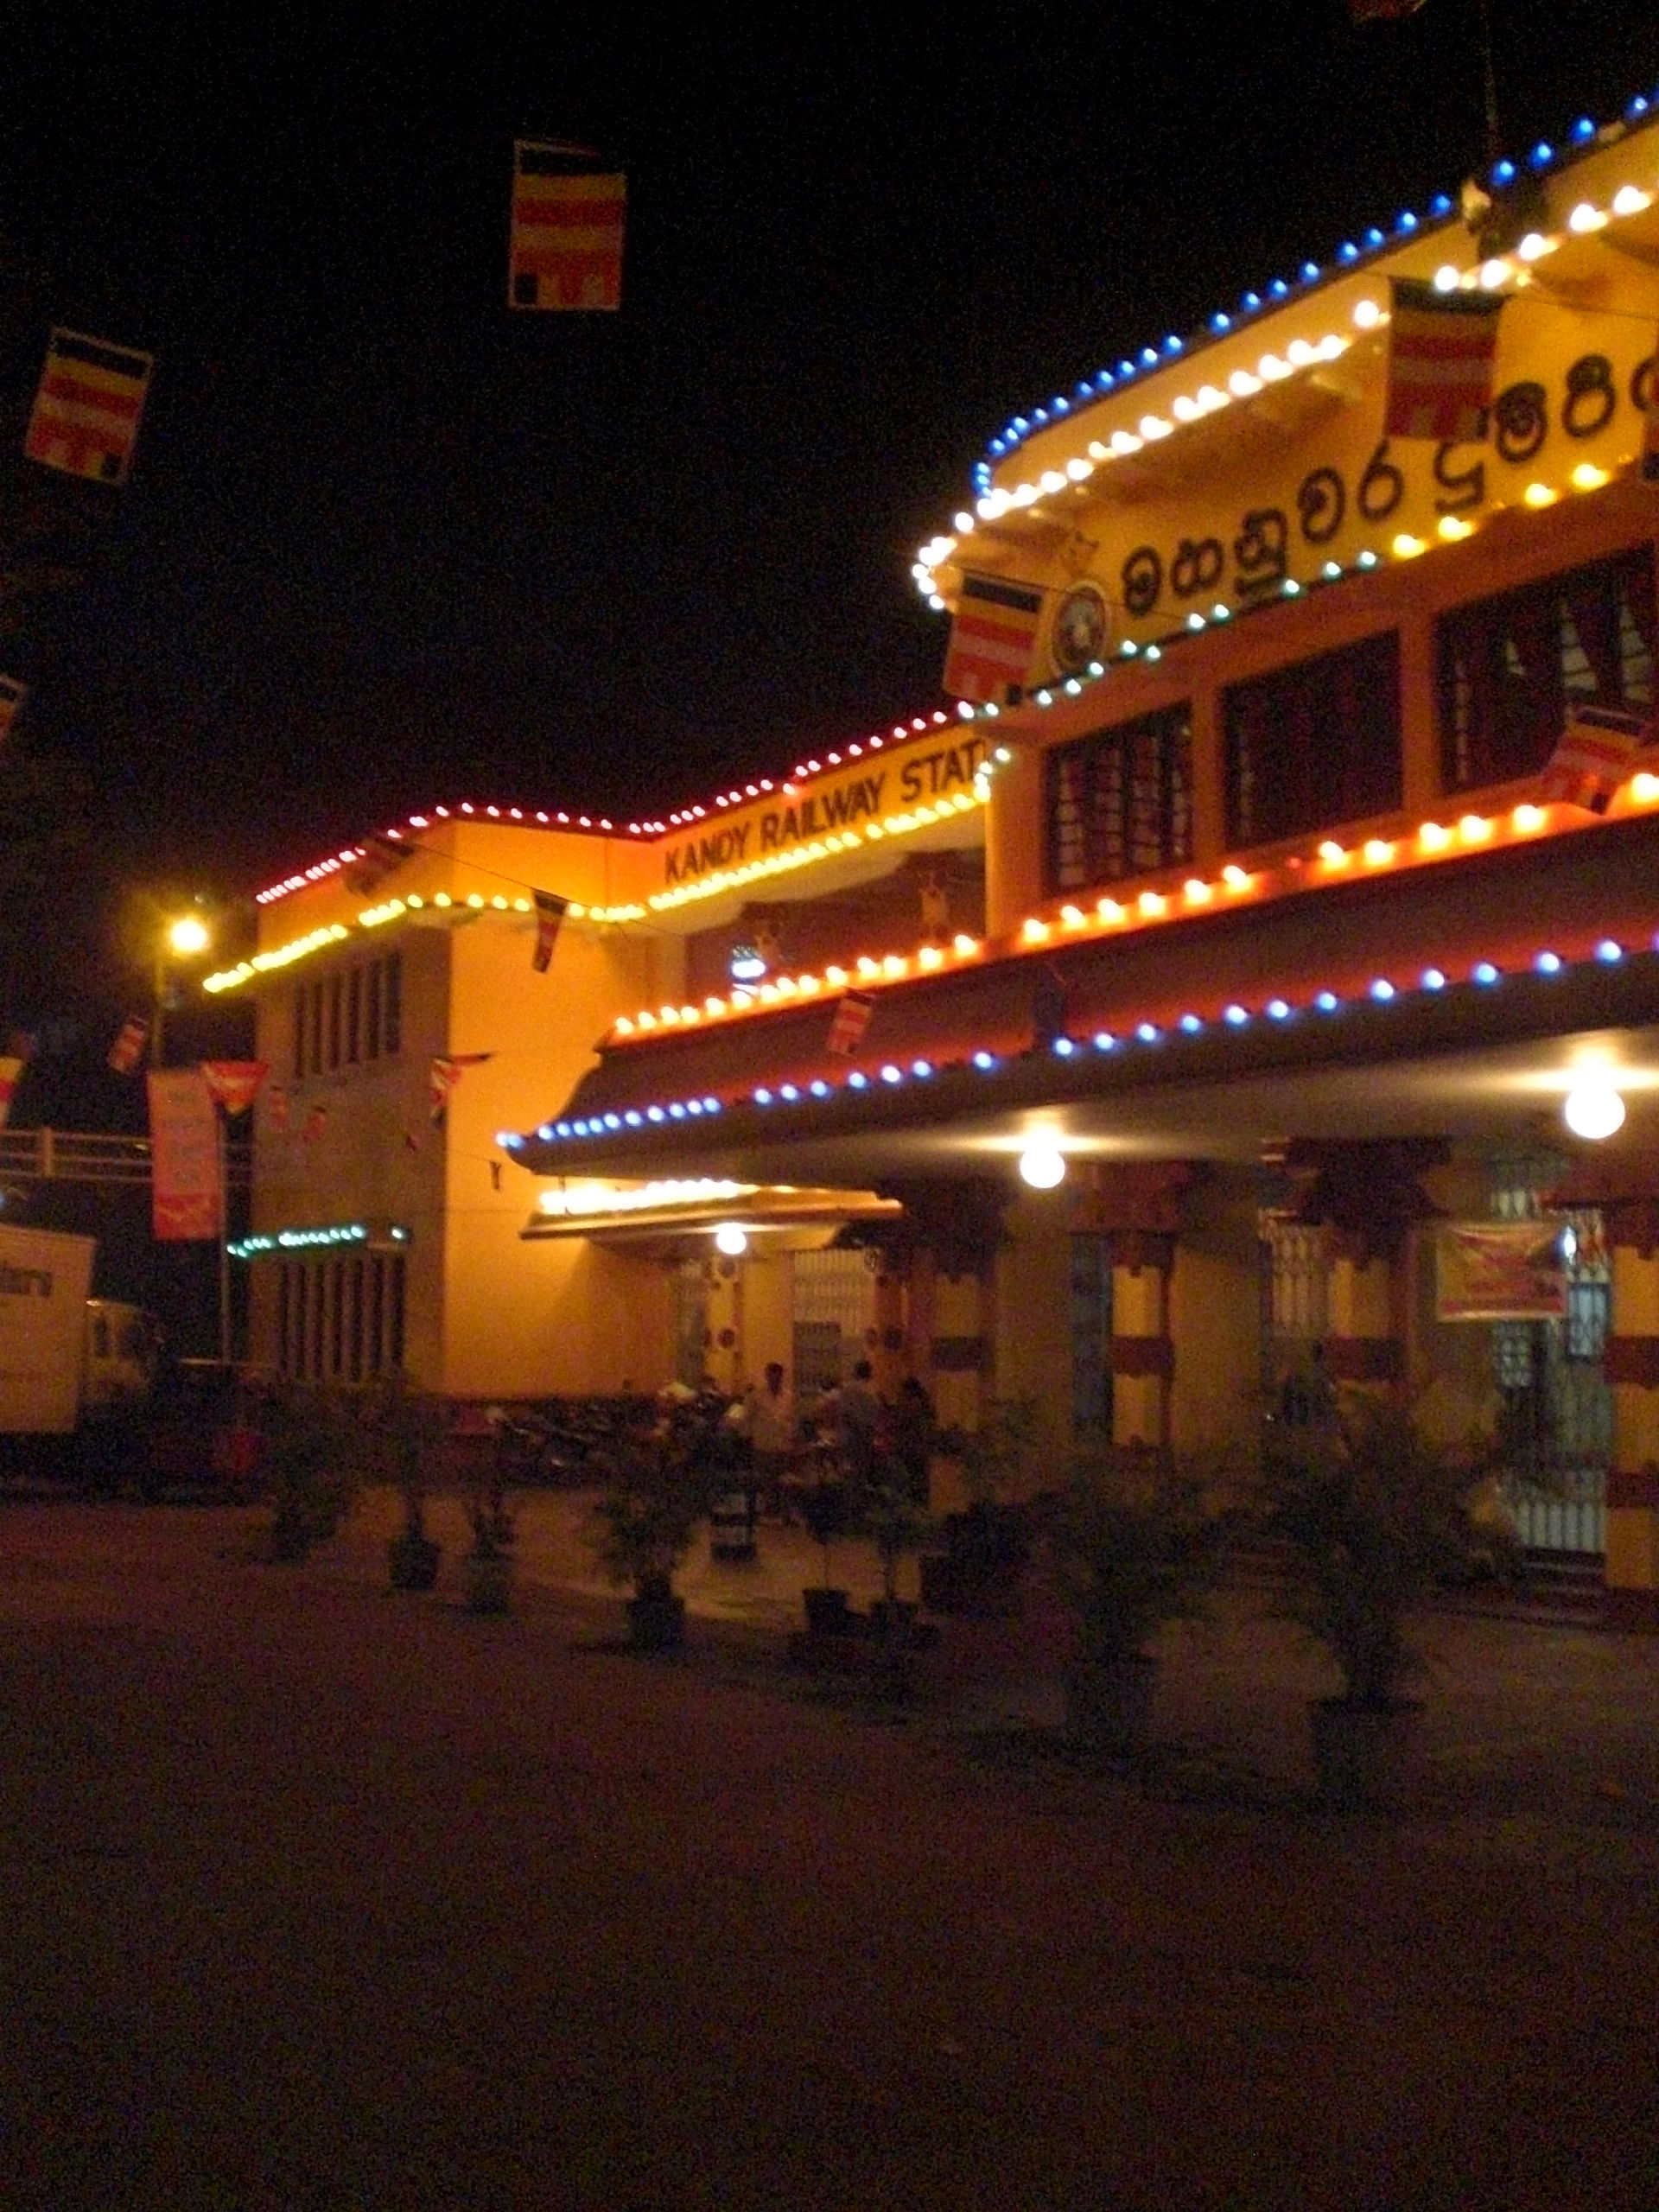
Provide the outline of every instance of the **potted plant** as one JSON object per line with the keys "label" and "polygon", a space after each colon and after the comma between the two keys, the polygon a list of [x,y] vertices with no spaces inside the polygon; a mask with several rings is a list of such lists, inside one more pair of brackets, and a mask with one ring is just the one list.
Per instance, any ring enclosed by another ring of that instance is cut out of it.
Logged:
{"label": "potted plant", "polygon": [[880,1460],[869,1488],[864,1521],[877,1553],[882,1573],[883,1594],[872,1609],[872,1624],[877,1632],[892,1634],[909,1627],[918,1609],[914,1603],[899,1599],[897,1575],[900,1559],[919,1549],[931,1525],[929,1514],[916,1500],[901,1466],[891,1459]]}
{"label": "potted plant", "polygon": [[512,1577],[513,1519],[506,1503],[503,1454],[493,1444],[488,1457],[477,1464],[467,1497],[467,1513],[474,1542],[462,1561],[467,1611],[482,1614],[505,1613],[510,1607]]}
{"label": "potted plant", "polygon": [[359,1481],[357,1456],[337,1394],[320,1387],[290,1382],[271,1397],[268,1408],[269,1453],[273,1502],[270,1536],[274,1558],[285,1562],[302,1561],[315,1546],[331,1538],[351,1506]]}
{"label": "potted plant", "polygon": [[632,1585],[633,1594],[625,1605],[631,1642],[637,1650],[679,1649],[684,1640],[684,1601],[673,1589],[673,1577],[690,1548],[701,1503],[690,1466],[669,1434],[652,1431],[627,1437],[617,1451],[612,1485],[593,1508],[588,1537],[600,1566],[616,1586]]}
{"label": "potted plant", "polygon": [[1020,1585],[1031,1554],[1029,1509],[1010,1493],[1026,1489],[1038,1449],[1037,1408],[1033,1400],[1001,1402],[989,1408],[987,1420],[976,1430],[949,1428],[938,1431],[935,1449],[960,1465],[969,1502],[964,1510],[946,1514],[938,1525],[944,1548],[925,1552],[919,1562],[921,1599],[931,1612],[990,1619],[1018,1612]]}
{"label": "potted plant", "polygon": [[800,1503],[803,1521],[810,1535],[819,1546],[823,1560],[823,1583],[804,1587],[802,1594],[809,1632],[815,1635],[844,1636],[854,1632],[855,1622],[849,1609],[849,1593],[846,1588],[830,1583],[830,1548],[835,1539],[847,1532],[849,1514],[844,1484],[823,1478],[803,1491]]}
{"label": "potted plant", "polygon": [[1046,1534],[1053,1583],[1072,1617],[1076,1645],[1065,1683],[1071,1732],[1107,1751],[1129,1752],[1143,1743],[1149,1727],[1159,1661],[1147,1647],[1160,1629],[1196,1612],[1217,1570],[1229,1514],[1217,1469],[1142,1449],[1098,1446],[1073,1453],[1064,1487],[1048,1502]]}
{"label": "potted plant", "polygon": [[388,1541],[389,1577],[393,1590],[429,1591],[436,1581],[442,1549],[425,1528],[425,1510],[432,1471],[444,1439],[441,1405],[435,1397],[412,1389],[402,1372],[393,1372],[372,1387],[365,1399],[363,1421],[372,1440],[377,1474],[396,1484],[403,1505],[403,1526]]}
{"label": "potted plant", "polygon": [[1486,1471],[1481,1463],[1430,1443],[1403,1409],[1357,1399],[1323,1424],[1274,1434],[1262,1460],[1268,1529],[1287,1544],[1291,1567],[1283,1611],[1325,1648],[1341,1675],[1340,1694],[1315,1700],[1311,1709],[1313,1758],[1321,1797],[1347,1809],[1387,1809],[1407,1799],[1419,1754],[1421,1705],[1406,1693],[1422,1669],[1408,1632],[1411,1614],[1430,1587],[1468,1562],[1473,1537],[1467,1502]]}

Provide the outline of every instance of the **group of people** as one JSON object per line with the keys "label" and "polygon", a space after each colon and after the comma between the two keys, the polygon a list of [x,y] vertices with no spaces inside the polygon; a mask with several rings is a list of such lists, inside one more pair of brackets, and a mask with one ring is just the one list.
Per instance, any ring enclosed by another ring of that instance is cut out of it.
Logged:
{"label": "group of people", "polygon": [[871,1362],[860,1358],[845,1381],[836,1380],[798,1402],[782,1362],[767,1363],[762,1379],[722,1401],[711,1382],[692,1396],[715,1417],[723,1441],[734,1460],[746,1463],[767,1510],[787,1522],[796,1518],[801,1493],[826,1482],[838,1482],[861,1494],[883,1483],[903,1488],[918,1504],[926,1503],[929,1460],[936,1424],[933,1405],[919,1380],[907,1376],[893,1400],[883,1399],[875,1390]]}

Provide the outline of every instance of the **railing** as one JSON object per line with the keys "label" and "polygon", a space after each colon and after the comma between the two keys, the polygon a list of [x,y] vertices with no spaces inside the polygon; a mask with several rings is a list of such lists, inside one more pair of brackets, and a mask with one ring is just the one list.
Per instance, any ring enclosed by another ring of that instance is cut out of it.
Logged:
{"label": "railing", "polygon": [[[0,1179],[18,1181],[73,1180],[97,1184],[147,1187],[151,1180],[151,1144],[147,1137],[68,1132],[41,1128],[0,1130]],[[232,1190],[246,1190],[251,1184],[251,1147],[245,1139],[227,1144],[226,1150],[228,1184]]]}

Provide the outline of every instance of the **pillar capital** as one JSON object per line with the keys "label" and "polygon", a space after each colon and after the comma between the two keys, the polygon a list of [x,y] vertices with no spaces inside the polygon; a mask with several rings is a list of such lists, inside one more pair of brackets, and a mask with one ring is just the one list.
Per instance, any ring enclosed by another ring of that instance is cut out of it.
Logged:
{"label": "pillar capital", "polygon": [[1636,1252],[1646,1261],[1659,1254],[1659,1157],[1650,1154],[1621,1153],[1587,1158],[1575,1164],[1548,1198],[1553,1207],[1595,1207],[1601,1211],[1608,1244]]}
{"label": "pillar capital", "polygon": [[1421,1189],[1420,1175],[1446,1159],[1448,1148],[1441,1140],[1295,1141],[1287,1151],[1285,1168],[1298,1192],[1295,1217],[1303,1223],[1325,1225],[1333,1255],[1362,1267],[1375,1260],[1395,1260],[1412,1227],[1440,1212]]}
{"label": "pillar capital", "polygon": [[1088,1161],[1073,1169],[1078,1177],[1071,1224],[1076,1230],[1173,1236],[1180,1228],[1183,1195],[1206,1173],[1204,1163],[1176,1160]]}

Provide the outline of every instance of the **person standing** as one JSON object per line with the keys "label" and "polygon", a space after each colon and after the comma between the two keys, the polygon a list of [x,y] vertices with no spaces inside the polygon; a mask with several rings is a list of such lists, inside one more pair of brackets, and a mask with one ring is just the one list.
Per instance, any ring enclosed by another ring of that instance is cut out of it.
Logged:
{"label": "person standing", "polygon": [[792,1517],[787,1491],[796,1440],[796,1417],[793,1394],[786,1386],[786,1372],[781,1362],[766,1363],[762,1387],[748,1395],[748,1427],[757,1479],[766,1511],[786,1522]]}

